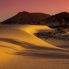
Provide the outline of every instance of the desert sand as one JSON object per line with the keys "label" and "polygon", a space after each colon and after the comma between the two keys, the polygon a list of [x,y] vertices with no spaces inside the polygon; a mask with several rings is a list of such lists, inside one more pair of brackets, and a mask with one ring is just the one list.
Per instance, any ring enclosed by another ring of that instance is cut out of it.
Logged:
{"label": "desert sand", "polygon": [[[43,39],[39,38],[33,34],[39,31],[37,30],[44,29],[48,31],[52,31],[53,29],[47,26],[39,25],[22,25],[24,26],[20,25],[0,25],[0,69],[69,69],[69,49],[65,48],[61,46],[58,46],[58,42],[59,43],[58,41],[56,45],[54,42],[54,45],[51,39],[49,43],[49,40],[45,41]],[[62,44],[60,43],[60,45],[64,45]]]}

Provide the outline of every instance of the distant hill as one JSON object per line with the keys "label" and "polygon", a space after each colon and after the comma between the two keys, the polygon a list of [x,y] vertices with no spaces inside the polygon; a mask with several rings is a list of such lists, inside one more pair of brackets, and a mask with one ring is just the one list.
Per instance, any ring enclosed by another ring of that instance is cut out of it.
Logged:
{"label": "distant hill", "polygon": [[22,25],[27,24],[40,25],[47,25],[54,28],[54,27],[58,28],[56,27],[64,27],[62,28],[68,27],[69,29],[69,13],[67,12],[63,12],[50,16],[52,15],[41,13],[31,13],[24,11],[25,12],[20,12],[14,16],[0,23],[3,24],[24,24]]}
{"label": "distant hill", "polygon": [[0,23],[3,24],[45,24],[45,22],[46,18],[50,17],[50,15],[42,13],[31,13],[24,11],[25,12],[20,12],[14,16]]}
{"label": "distant hill", "polygon": [[46,22],[49,23],[50,26],[53,27],[58,27],[58,26],[62,27],[66,28],[64,27],[69,27],[69,13],[67,12],[63,12],[58,14],[57,14],[50,16],[52,17],[47,18]]}

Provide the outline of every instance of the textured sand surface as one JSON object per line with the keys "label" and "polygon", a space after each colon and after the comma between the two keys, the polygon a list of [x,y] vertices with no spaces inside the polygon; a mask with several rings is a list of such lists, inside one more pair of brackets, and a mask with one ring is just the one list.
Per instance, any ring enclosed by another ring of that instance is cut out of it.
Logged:
{"label": "textured sand surface", "polygon": [[[55,42],[52,40],[51,39],[49,43],[48,39],[47,41],[45,41],[35,36],[34,33],[36,33],[38,30],[43,29],[48,30],[46,31],[50,31],[54,30],[48,27],[49,26],[33,25],[28,25],[22,26],[20,25],[16,26],[10,25],[12,26],[7,25],[9,26],[4,25],[6,26],[0,26],[0,69],[69,69],[69,49],[68,49],[64,47],[56,45],[60,42],[58,40],[57,44],[53,44],[51,41]],[[60,45],[62,45],[61,43]]]}

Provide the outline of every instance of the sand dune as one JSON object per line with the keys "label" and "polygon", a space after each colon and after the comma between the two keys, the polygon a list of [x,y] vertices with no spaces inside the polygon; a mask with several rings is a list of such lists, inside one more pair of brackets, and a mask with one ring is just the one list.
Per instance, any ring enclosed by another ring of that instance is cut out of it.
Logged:
{"label": "sand dune", "polygon": [[[39,32],[37,31],[42,29],[45,30],[50,31],[54,30],[48,27],[49,26],[34,25],[23,25],[25,26],[19,25],[13,25],[15,26],[11,25],[10,26],[8,25],[4,25],[2,26],[1,24],[0,29],[0,69],[16,69],[14,68],[19,69],[31,69],[32,66],[33,68],[34,61],[36,66],[32,69],[37,69],[38,66],[38,69],[40,69],[39,66],[35,61],[39,60],[38,64],[39,62],[39,64],[41,63],[46,65],[44,66],[48,65],[52,66],[50,65],[53,65],[47,62],[47,60],[52,59],[52,60],[55,59],[64,59],[62,60],[67,59],[69,59],[69,50],[65,48],[48,43],[50,42],[45,41],[42,39],[35,36],[34,33]],[[30,67],[28,66],[31,65]],[[43,68],[44,69],[47,67]],[[39,59],[40,57],[40,61]],[[47,63],[45,63],[46,61]],[[59,68],[61,69],[61,67]],[[66,60],[65,61],[66,63]]]}
{"label": "sand dune", "polygon": [[[33,26],[28,25],[20,26],[22,25],[18,26],[14,26],[12,25],[10,26],[1,26],[0,29],[1,29],[0,32],[0,41],[11,43],[6,45],[9,45],[11,47],[16,47],[17,49],[21,49],[22,51],[22,48],[23,48],[25,43],[23,45],[22,43],[25,42],[31,44],[33,45],[31,46],[30,49],[32,46],[36,47],[38,47],[41,48],[39,47],[43,48],[41,47],[47,48],[61,50],[66,51],[64,50],[69,51],[65,49],[60,47],[55,46],[47,42],[46,42],[39,38],[34,35],[34,33],[41,29],[46,29],[48,31],[52,31],[52,29],[47,26],[35,25],[31,25]],[[1,45],[4,45],[4,43],[1,43]],[[17,46],[13,46],[15,45],[19,45]],[[20,41],[21,43],[19,43]],[[14,45],[12,45],[13,43]],[[21,47],[21,46],[22,46],[22,47]]]}
{"label": "sand dune", "polygon": [[[43,26],[31,26],[31,29],[30,27],[29,29],[30,25],[29,27],[27,26],[22,26],[22,28],[21,30],[21,26],[16,26],[18,27],[13,26],[9,27],[10,26],[5,27],[7,26],[3,27],[1,26],[0,34],[0,38],[7,38],[21,41],[24,42],[22,41],[27,42],[38,46],[42,46],[52,48],[63,49],[61,48],[60,48],[50,44],[51,43],[46,42],[41,39],[37,37],[33,34],[34,33],[39,29],[45,29],[46,28],[48,30],[52,30],[50,28],[46,26],[47,27]],[[32,32],[32,31],[33,31],[34,32]]]}

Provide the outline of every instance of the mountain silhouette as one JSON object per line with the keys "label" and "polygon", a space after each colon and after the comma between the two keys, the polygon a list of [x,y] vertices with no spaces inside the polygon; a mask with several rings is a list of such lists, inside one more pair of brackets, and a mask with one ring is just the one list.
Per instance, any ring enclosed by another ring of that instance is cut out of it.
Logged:
{"label": "mountain silhouette", "polygon": [[50,15],[42,13],[31,13],[24,11],[25,12],[20,12],[14,16],[0,23],[5,24],[44,24],[46,19],[46,18],[50,17]]}
{"label": "mountain silhouette", "polygon": [[69,29],[69,13],[67,12],[63,12],[50,16],[52,15],[41,13],[32,13],[24,11],[22,12],[20,12],[14,16],[0,23],[3,24],[10,24],[8,25],[13,24],[24,24],[22,25],[27,24],[40,25],[47,25],[54,28],[55,27],[64,27],[62,28],[68,27]]}
{"label": "mountain silhouette", "polygon": [[60,27],[58,26],[63,27],[65,27],[63,28],[68,27],[69,27],[69,13],[67,12],[61,12],[61,13],[50,16],[52,17],[47,18],[46,22],[49,23],[50,26],[53,27]]}

